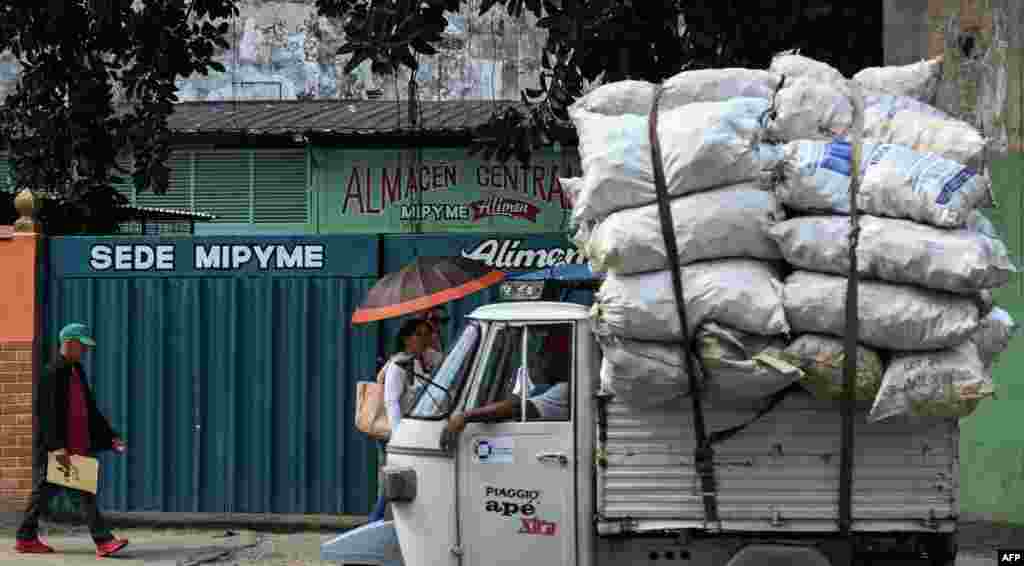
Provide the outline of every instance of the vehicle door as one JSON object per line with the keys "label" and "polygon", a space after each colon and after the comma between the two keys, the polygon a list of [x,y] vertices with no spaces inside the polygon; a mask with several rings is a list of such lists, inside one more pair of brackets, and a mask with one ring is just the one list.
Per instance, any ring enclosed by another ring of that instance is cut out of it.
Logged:
{"label": "vehicle door", "polygon": [[[516,417],[502,422],[468,423],[458,440],[458,482],[464,565],[529,566],[544,564],[572,565],[576,562],[575,488],[576,468],[571,394],[565,393],[566,410],[560,411],[550,400],[559,398],[558,386],[571,390],[575,383],[575,324],[571,323],[535,324],[507,324],[496,327],[487,356],[479,368],[476,383],[466,399],[468,409],[507,399],[516,399]],[[533,414],[539,408],[542,414]]]}

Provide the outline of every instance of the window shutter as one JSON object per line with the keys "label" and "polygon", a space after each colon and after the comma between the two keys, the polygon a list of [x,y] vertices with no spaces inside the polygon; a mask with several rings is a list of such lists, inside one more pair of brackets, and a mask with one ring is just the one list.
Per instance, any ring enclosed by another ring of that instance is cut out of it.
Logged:
{"label": "window shutter", "polygon": [[241,150],[229,151],[201,151],[195,153],[195,205],[197,211],[211,213],[217,216],[216,222],[241,223],[250,222],[250,173],[249,152]]}
{"label": "window shutter", "polygon": [[13,171],[10,161],[9,153],[6,151],[0,151],[0,192],[9,192],[13,191],[14,184]]}
{"label": "window shutter", "polygon": [[135,206],[143,207],[153,207],[171,209],[192,210],[191,202],[189,153],[174,152],[165,164],[170,170],[168,189],[164,195],[158,195],[149,190],[142,192],[136,192]]}
{"label": "window shutter", "polygon": [[256,223],[307,223],[309,219],[309,200],[305,149],[293,150],[257,150],[255,154],[254,199],[254,219]]}
{"label": "window shutter", "polygon": [[134,168],[134,162],[132,157],[128,156],[124,156],[117,159],[117,164],[126,170],[123,173],[114,169],[111,170],[111,177],[120,177],[121,183],[111,181],[112,187],[126,198],[127,198],[130,204],[135,204],[135,197],[136,193],[132,176]]}

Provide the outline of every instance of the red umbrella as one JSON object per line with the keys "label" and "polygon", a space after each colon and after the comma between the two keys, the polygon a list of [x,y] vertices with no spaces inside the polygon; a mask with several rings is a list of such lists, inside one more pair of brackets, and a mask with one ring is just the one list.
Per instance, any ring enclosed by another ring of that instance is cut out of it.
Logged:
{"label": "red umbrella", "polygon": [[415,261],[397,272],[386,275],[371,288],[362,306],[353,314],[352,323],[359,324],[403,316],[421,311],[458,299],[498,283],[506,277],[504,272],[491,269],[479,262],[461,257],[418,257]]}

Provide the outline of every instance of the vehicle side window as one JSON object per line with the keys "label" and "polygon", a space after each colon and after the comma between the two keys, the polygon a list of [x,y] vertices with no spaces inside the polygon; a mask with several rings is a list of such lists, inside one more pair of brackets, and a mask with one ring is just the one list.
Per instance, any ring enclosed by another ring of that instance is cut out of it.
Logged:
{"label": "vehicle side window", "polygon": [[446,417],[453,407],[453,403],[458,397],[476,357],[481,334],[480,325],[472,321],[465,328],[459,339],[449,352],[444,361],[429,383],[417,382],[419,389],[416,402],[408,418],[437,419]]}
{"label": "vehicle side window", "polygon": [[[491,403],[512,399],[526,403],[525,412],[529,420],[569,421],[571,416],[571,399],[573,335],[574,326],[568,323],[558,324],[542,324],[503,328],[495,338],[491,356],[483,373],[477,399],[467,408],[475,408]],[[523,413],[521,405],[515,420],[522,420]]]}
{"label": "vehicle side window", "polygon": [[536,412],[533,420],[556,421],[568,421],[571,417],[571,408],[573,373],[573,324],[532,325],[528,329],[525,381],[527,392],[527,399]]}
{"label": "vehicle side window", "polygon": [[514,380],[518,361],[521,357],[522,327],[505,327],[497,330],[494,340],[491,355],[482,373],[477,397],[466,408],[476,408],[494,402],[503,400],[508,398],[511,390],[507,385]]}

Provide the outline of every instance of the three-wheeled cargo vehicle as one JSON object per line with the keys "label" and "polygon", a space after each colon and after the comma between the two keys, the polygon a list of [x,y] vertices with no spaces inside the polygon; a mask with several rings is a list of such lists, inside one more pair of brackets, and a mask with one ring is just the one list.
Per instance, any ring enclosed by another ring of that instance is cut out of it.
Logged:
{"label": "three-wheeled cargo vehicle", "polygon": [[[393,511],[393,522],[367,526],[367,535],[349,534],[349,541],[394,529],[400,549],[377,555],[338,552],[338,542],[324,547],[324,556],[348,565],[403,563],[408,566],[586,566],[671,563],[708,566],[891,564],[953,564],[958,510],[958,422],[951,418],[895,418],[868,424],[864,404],[855,406],[851,473],[840,473],[841,403],[816,400],[798,387],[790,388],[768,411],[764,406],[705,404],[702,409],[706,429],[733,433],[719,435],[709,467],[700,465],[691,407],[686,402],[641,409],[618,402],[600,380],[601,352],[584,305],[544,298],[565,298],[565,288],[595,283],[585,266],[568,266],[505,282],[500,292],[504,301],[475,309],[433,380],[389,444],[382,481]],[[445,432],[449,415],[527,391],[522,400],[555,382],[568,379],[572,409],[565,420],[528,419],[525,404],[516,418],[500,422],[470,422],[459,436]],[[848,527],[841,529],[841,480],[849,476]],[[552,341],[565,345],[564,352],[552,355]],[[714,503],[714,517],[708,514],[708,500]]]}

